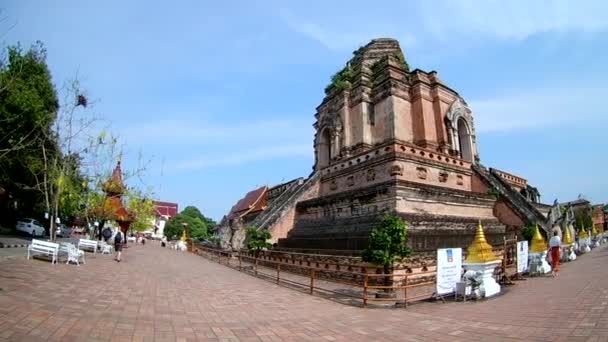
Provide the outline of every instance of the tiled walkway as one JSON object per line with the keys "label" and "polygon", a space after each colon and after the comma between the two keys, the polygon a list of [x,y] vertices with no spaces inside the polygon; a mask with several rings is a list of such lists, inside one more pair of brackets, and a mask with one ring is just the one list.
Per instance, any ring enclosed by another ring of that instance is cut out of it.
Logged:
{"label": "tiled walkway", "polygon": [[130,247],[125,251],[123,263],[115,263],[109,255],[87,255],[87,264],[82,266],[54,265],[42,260],[8,259],[0,261],[0,340],[17,341],[319,341],[459,341],[537,340],[542,341],[587,341],[608,340],[608,250],[603,247],[563,267],[561,277],[529,279],[509,288],[506,294],[488,301],[460,303],[424,303],[397,310],[363,309],[344,305],[275,285],[217,264],[195,255],[168,250],[152,245]]}

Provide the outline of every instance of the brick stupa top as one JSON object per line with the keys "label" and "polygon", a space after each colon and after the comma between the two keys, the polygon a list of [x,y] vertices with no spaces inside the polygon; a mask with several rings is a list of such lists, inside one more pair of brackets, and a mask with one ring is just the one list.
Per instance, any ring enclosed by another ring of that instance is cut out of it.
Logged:
{"label": "brick stupa top", "polygon": [[398,78],[407,83],[409,78],[406,75],[411,71],[408,64],[397,40],[389,38],[377,38],[353,52],[353,57],[347,62],[345,67],[332,76],[331,83],[325,88],[326,98],[330,98],[344,90],[355,88],[360,85],[366,86],[372,88],[375,81],[379,81],[378,77],[382,73],[378,71],[389,65],[402,75]]}
{"label": "brick stupa top", "polygon": [[126,189],[123,183],[122,178],[121,163],[119,160],[110,178],[106,182],[103,186],[103,190],[108,196],[112,196],[121,195],[125,193]]}

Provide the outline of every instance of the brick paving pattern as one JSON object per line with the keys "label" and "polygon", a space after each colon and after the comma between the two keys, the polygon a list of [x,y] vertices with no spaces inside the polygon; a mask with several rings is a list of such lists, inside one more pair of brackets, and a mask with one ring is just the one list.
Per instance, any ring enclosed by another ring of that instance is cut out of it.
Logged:
{"label": "brick paving pattern", "polygon": [[560,278],[536,278],[523,281],[509,288],[506,294],[487,301],[460,303],[422,303],[403,309],[363,309],[344,305],[289,289],[239,272],[195,255],[164,249],[154,245],[132,246],[124,251],[122,264],[112,261],[112,256],[87,254],[87,265],[52,265],[46,260],[0,259],[0,340],[15,341],[355,341],[608,341],[608,273],[606,269],[608,249],[602,247],[572,263],[563,265]]}

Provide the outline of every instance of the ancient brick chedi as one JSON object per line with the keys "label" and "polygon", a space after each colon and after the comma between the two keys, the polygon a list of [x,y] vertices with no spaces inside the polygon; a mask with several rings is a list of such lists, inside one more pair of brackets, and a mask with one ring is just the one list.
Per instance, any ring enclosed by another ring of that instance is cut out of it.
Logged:
{"label": "ancient brick chedi", "polygon": [[[360,250],[366,247],[369,231],[384,213],[397,213],[408,222],[410,243],[415,250],[430,250],[444,246],[465,246],[472,240],[478,220],[483,221],[489,242],[497,243],[506,234],[515,234],[524,224],[535,223],[543,224],[547,216],[539,211],[549,208],[533,204],[539,200],[539,193],[523,179],[498,170],[487,169],[480,165],[473,113],[462,96],[442,82],[435,71],[410,70],[397,41],[392,39],[376,39],[355,52],[353,57],[340,72],[333,77],[322,103],[317,107],[314,140],[315,163],[312,177],[298,181],[299,187],[280,200],[269,201],[269,209],[274,209],[274,220],[262,219],[243,223],[269,229],[280,247],[313,250]],[[229,224],[223,223],[224,232]],[[263,213],[262,218],[271,214]]]}

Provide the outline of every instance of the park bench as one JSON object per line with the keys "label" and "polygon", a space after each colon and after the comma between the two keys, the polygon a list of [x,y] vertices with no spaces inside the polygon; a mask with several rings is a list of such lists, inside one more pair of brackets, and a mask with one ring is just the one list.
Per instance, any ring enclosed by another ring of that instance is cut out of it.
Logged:
{"label": "park bench", "polygon": [[57,263],[59,244],[57,243],[50,242],[34,239],[33,239],[27,250],[27,259],[29,260],[31,256],[38,254],[46,255],[47,256],[51,256],[53,265]]}
{"label": "park bench", "polygon": [[94,240],[83,239],[79,239],[78,246],[77,248],[79,249],[86,248],[91,248],[93,251],[93,253],[96,253],[98,244],[98,242]]}
{"label": "park bench", "polygon": [[101,241],[100,240],[99,247],[101,254],[112,254],[113,252],[112,245],[105,243],[107,242]]}

